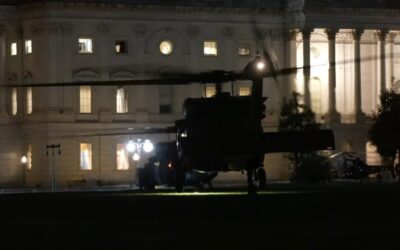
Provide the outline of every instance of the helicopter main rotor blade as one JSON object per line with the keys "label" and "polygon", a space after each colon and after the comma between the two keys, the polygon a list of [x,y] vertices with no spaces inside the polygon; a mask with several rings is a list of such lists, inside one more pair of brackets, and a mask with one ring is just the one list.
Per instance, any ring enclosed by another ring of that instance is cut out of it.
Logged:
{"label": "helicopter main rotor blade", "polygon": [[165,128],[154,128],[150,129],[134,130],[130,130],[118,132],[97,132],[93,133],[87,132],[89,133],[83,133],[79,134],[79,133],[71,135],[67,135],[55,136],[55,138],[65,139],[72,138],[90,137],[109,136],[131,135],[136,135],[157,134],[172,134],[176,132],[176,128],[174,127],[169,127]]}
{"label": "helicopter main rotor blade", "polygon": [[119,80],[113,81],[88,81],[66,82],[40,83],[16,84],[8,84],[3,87],[13,88],[11,87],[57,87],[90,86],[132,86],[161,85],[186,85],[194,83],[200,83],[204,84],[207,83],[226,82],[238,80],[247,80],[242,73],[237,73],[225,71],[218,71],[216,72],[210,72],[195,74],[189,74],[181,77],[171,78],[142,79]]}

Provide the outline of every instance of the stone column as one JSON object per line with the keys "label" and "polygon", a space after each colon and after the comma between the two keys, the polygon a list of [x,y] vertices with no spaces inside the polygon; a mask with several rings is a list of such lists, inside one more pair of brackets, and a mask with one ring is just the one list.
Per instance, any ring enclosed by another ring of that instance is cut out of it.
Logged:
{"label": "stone column", "polygon": [[[285,45],[283,51],[285,59],[285,67],[288,68],[296,68],[297,66],[297,54],[296,39],[298,32],[298,30],[288,30],[283,32]],[[295,87],[296,79],[296,74],[295,70],[293,74],[289,74],[285,76],[285,83],[286,83],[284,92],[283,96],[286,98],[290,98],[293,91],[296,91],[296,85]]]}
{"label": "stone column", "polygon": [[[7,45],[6,32],[6,28],[4,25],[0,25],[0,85],[5,85],[6,77],[6,69],[7,51],[6,47]],[[8,118],[6,104],[6,97],[7,89],[5,88],[0,88],[0,124],[2,123],[6,123],[8,122]]]}
{"label": "stone column", "polygon": [[336,43],[336,35],[338,31],[338,29],[337,29],[330,28],[325,30],[326,33],[328,37],[329,47],[329,95],[328,113],[326,117],[328,119],[326,119],[328,123],[339,123],[340,121],[340,114],[337,112],[336,107],[336,54],[335,56],[336,50],[335,51]]}
{"label": "stone column", "polygon": [[389,33],[387,37],[388,53],[388,58],[387,56],[388,62],[387,60],[388,66],[388,76],[386,80],[387,83],[389,83],[389,85],[392,89],[394,86],[394,64],[393,60],[394,56],[394,40],[396,36],[397,35],[393,33]]}
{"label": "stone column", "polygon": [[365,121],[365,115],[362,111],[361,106],[361,72],[361,60],[360,62],[361,57],[360,42],[363,31],[364,30],[358,29],[354,29],[352,35],[353,33],[354,55],[354,104],[355,122],[357,123],[361,123]]}
{"label": "stone column", "polygon": [[386,90],[386,67],[385,46],[385,42],[387,34],[388,33],[387,30],[378,30],[377,33],[378,37],[379,49],[379,62],[380,76],[380,80],[379,82],[380,86],[380,90],[381,92],[385,90]]}
{"label": "stone column", "polygon": [[303,68],[304,80],[304,104],[309,107],[311,107],[310,85],[310,40],[313,29],[307,28],[302,30],[303,42],[303,64],[304,70]]}

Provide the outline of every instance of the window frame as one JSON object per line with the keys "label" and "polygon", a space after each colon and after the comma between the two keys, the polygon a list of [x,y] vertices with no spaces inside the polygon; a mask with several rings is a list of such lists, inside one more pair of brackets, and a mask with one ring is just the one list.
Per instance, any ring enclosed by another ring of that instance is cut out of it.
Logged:
{"label": "window frame", "polygon": [[[217,57],[218,55],[218,43],[217,39],[204,39],[203,42],[203,56],[210,57]],[[214,42],[215,44],[215,46],[216,54],[206,54],[205,50],[206,48],[206,43],[208,43],[209,42]]]}
{"label": "window frame", "polygon": [[[116,101],[115,113],[118,114],[127,114],[129,111],[129,100],[127,88],[126,86],[121,86],[123,87],[117,87],[115,95]],[[124,111],[125,112],[119,111],[118,110],[118,91],[121,89],[125,90],[124,91],[124,100],[122,100],[122,104],[125,106]]]}
{"label": "window frame", "polygon": [[[125,39],[115,39],[113,44],[113,48],[114,54],[120,56],[125,55],[129,55],[129,40]],[[117,52],[116,50],[117,42],[124,42],[125,44],[125,52]]]}
{"label": "window frame", "polygon": [[[32,39],[26,39],[24,42],[24,53],[25,55],[29,55],[33,54],[33,43]],[[31,50],[26,49],[28,48],[27,45],[28,41],[30,44],[30,45],[29,49]]]}
{"label": "window frame", "polygon": [[[126,144],[122,142],[118,142],[116,145],[116,151],[115,149],[116,157],[115,159],[116,163],[116,168],[114,168],[118,171],[129,171],[131,169],[131,165],[130,160],[129,153],[126,148]],[[119,168],[119,154],[118,156],[119,150],[119,145],[121,145],[122,150],[126,152],[127,168]]]}
{"label": "window frame", "polygon": [[[78,54],[81,55],[93,55],[94,53],[94,41],[93,37],[87,36],[79,36],[77,40],[78,40]],[[81,52],[80,49],[80,40],[82,39],[86,39],[91,41],[91,51],[89,52]]]}
{"label": "window frame", "polygon": [[[78,143],[79,147],[79,170],[82,171],[92,171],[93,169],[93,143],[86,141],[81,141]],[[90,162],[90,167],[86,169],[87,168],[82,168],[83,165],[81,164],[83,163],[82,158],[82,145],[85,145],[83,144],[90,145],[90,152],[89,156]]]}
{"label": "window frame", "polygon": [[[92,114],[93,103],[92,92],[92,86],[88,85],[81,85],[83,86],[79,86],[79,114]],[[89,88],[90,92],[89,90],[89,111],[87,112],[83,110],[83,106],[82,98],[83,100],[82,93],[84,87],[85,89],[85,87]]]}
{"label": "window frame", "polygon": [[[10,56],[14,57],[17,56],[18,56],[18,49],[19,51],[18,46],[18,42],[14,40],[12,41],[10,41],[10,48],[9,46],[10,52]],[[13,46],[15,43],[15,54],[13,54]]]}
{"label": "window frame", "polygon": [[[251,56],[252,52],[252,43],[249,41],[239,41],[238,44],[238,52],[237,50],[238,56],[243,57],[247,57]],[[248,50],[249,48],[249,53],[247,54],[240,54],[240,49],[243,49],[242,45],[244,44],[248,44],[249,45]]]}

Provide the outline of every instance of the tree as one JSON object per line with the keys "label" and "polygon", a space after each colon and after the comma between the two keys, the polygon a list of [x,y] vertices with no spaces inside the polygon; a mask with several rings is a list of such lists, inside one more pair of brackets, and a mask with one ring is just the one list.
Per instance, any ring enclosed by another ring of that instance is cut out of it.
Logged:
{"label": "tree", "polygon": [[[292,181],[309,182],[315,182],[326,181],[330,179],[330,163],[328,158],[324,154],[313,151],[311,152],[294,152],[287,155],[288,159],[294,163],[294,169],[292,175]],[[284,100],[281,111],[279,121],[279,131],[292,131],[317,130],[321,127],[316,121],[314,112],[307,106],[300,103],[301,94],[294,92],[289,100]]]}
{"label": "tree", "polygon": [[377,112],[373,113],[372,118],[373,123],[369,132],[369,137],[372,142],[377,148],[378,151],[382,156],[387,157],[393,161],[395,158],[397,152],[400,148],[400,135],[399,131],[400,125],[400,94],[395,91],[394,89],[382,91],[380,98],[380,104],[378,108]]}

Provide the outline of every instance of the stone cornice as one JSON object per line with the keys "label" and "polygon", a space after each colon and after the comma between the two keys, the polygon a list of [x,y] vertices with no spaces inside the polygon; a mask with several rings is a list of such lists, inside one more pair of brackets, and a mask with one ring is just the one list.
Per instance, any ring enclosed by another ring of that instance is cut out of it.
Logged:
{"label": "stone cornice", "polygon": [[73,27],[71,24],[65,23],[46,23],[40,22],[42,23],[37,23],[33,24],[30,26],[30,30],[33,36],[40,36],[44,34],[45,33],[49,35],[67,34],[65,35],[67,35],[72,33]]}
{"label": "stone cornice", "polygon": [[100,11],[126,11],[146,13],[146,12],[159,13],[198,13],[221,14],[242,14],[263,15],[267,14],[273,16],[278,16],[282,15],[282,9],[275,7],[268,8],[234,7],[219,7],[197,6],[174,6],[160,5],[120,4],[110,4],[88,3],[55,3],[57,2],[50,3],[40,2],[20,6],[19,8],[23,10],[40,9],[63,10],[77,10]]}
{"label": "stone cornice", "polygon": [[325,8],[319,7],[315,7],[311,8],[306,8],[305,10],[306,16],[313,15],[318,14],[316,15],[331,16],[346,16],[344,15],[359,16],[365,17],[372,16],[396,17],[400,17],[400,9],[382,9],[358,8],[360,9],[354,8],[345,8],[329,7]]}

